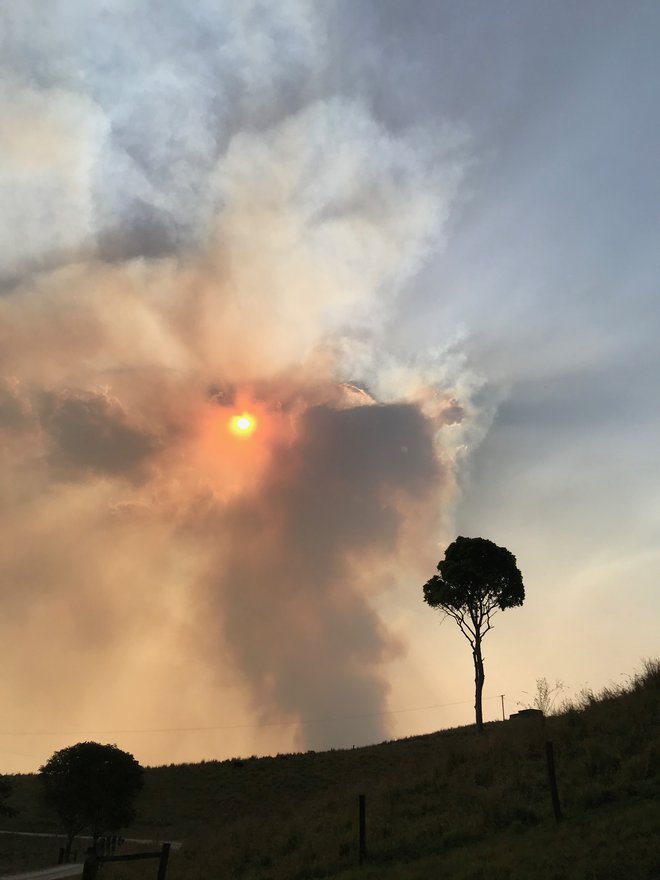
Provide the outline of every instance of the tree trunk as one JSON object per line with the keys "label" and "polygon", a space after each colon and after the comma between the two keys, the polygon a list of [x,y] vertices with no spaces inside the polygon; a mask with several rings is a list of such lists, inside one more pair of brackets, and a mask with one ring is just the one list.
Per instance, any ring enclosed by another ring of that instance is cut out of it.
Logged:
{"label": "tree trunk", "polygon": [[72,845],[75,838],[75,834],[67,834],[67,841],[65,849],[64,859],[67,864],[70,860]]}
{"label": "tree trunk", "polygon": [[473,651],[473,656],[475,672],[475,704],[476,726],[479,733],[483,732],[482,694],[485,676],[481,648],[481,642],[478,638]]}

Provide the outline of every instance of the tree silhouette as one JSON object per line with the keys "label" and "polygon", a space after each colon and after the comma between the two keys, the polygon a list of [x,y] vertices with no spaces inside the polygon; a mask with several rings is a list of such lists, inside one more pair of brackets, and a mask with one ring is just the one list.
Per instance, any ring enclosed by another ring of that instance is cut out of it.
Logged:
{"label": "tree silhouette", "polygon": [[424,586],[424,602],[454,619],[471,646],[475,672],[475,713],[478,732],[483,730],[482,696],[485,677],[482,650],[482,639],[492,627],[492,617],[498,611],[523,604],[525,593],[521,574],[517,567],[515,556],[508,550],[482,538],[468,538],[459,536],[446,550],[444,559],[437,566],[440,575],[434,575]]}
{"label": "tree silhouette", "polygon": [[6,800],[11,796],[13,789],[12,781],[4,777],[0,777],[0,816],[9,817],[16,815],[16,810],[6,803]]}
{"label": "tree silhouette", "polygon": [[91,832],[95,850],[98,839],[105,833],[118,831],[131,823],[135,816],[133,801],[143,785],[143,769],[132,755],[119,749],[116,745],[104,745],[93,742],[83,742],[56,752],[40,770],[45,802],[57,813],[67,836],[66,856],[68,860],[73,840],[85,827]]}

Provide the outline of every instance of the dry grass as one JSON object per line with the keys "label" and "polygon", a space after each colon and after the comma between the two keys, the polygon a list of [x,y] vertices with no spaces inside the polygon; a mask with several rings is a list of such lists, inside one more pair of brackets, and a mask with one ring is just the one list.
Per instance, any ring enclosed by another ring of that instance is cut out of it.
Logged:
{"label": "dry grass", "polygon": [[[544,721],[526,720],[489,724],[481,737],[468,727],[354,750],[147,769],[145,790],[140,802],[141,819],[130,832],[140,837],[185,839],[184,849],[172,857],[170,880],[307,880],[311,878],[405,878],[444,876],[457,880],[499,880],[503,878],[575,878],[579,880],[648,880],[660,859],[660,663],[654,661],[624,687],[581,696],[576,705],[564,705],[561,713]],[[37,809],[35,777],[17,777],[15,805],[25,811],[13,824],[44,827],[50,821]],[[552,815],[543,745],[546,738],[554,741],[559,789],[566,820],[557,827]],[[367,794],[369,865],[357,871],[357,793]],[[155,867],[146,864],[105,866],[103,877],[109,880],[130,880],[155,876]]]}
{"label": "dry grass", "polygon": [[[51,838],[28,838],[17,835],[0,834],[0,876],[10,873],[17,873],[51,865],[57,861],[57,855],[60,844]],[[2,825],[10,824],[5,820]]]}

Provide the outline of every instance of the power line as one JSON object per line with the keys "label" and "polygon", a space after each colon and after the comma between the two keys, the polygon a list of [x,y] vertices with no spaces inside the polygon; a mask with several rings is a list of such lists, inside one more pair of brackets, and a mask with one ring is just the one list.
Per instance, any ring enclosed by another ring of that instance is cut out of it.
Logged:
{"label": "power line", "polygon": [[[435,704],[427,706],[390,710],[381,712],[355,714],[339,716],[329,716],[318,718],[283,721],[268,721],[259,723],[160,728],[120,729],[71,730],[55,731],[0,731],[0,736],[67,736],[123,734],[177,733],[188,732],[198,732],[239,729],[249,729],[306,724],[314,724],[373,717],[379,717],[412,712],[451,707],[471,703],[471,699],[443,704]],[[499,694],[482,698],[486,700],[499,699]]]}

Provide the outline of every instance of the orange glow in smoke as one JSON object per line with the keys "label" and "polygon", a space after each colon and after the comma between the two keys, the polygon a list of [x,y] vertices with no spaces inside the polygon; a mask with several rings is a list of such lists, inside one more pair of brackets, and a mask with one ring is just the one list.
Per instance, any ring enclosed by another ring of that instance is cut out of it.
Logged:
{"label": "orange glow in smoke", "polygon": [[207,400],[199,412],[194,458],[190,462],[212,488],[215,497],[227,499],[238,493],[252,492],[259,483],[269,462],[272,450],[277,444],[282,432],[281,420],[278,412],[268,408],[262,402],[253,400],[250,395],[244,393],[237,396],[230,409]]}
{"label": "orange glow in smoke", "polygon": [[231,432],[238,436],[250,436],[256,428],[257,422],[254,416],[244,411],[243,413],[234,415],[230,420],[229,425]]}

